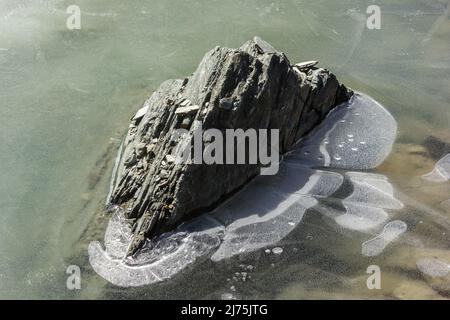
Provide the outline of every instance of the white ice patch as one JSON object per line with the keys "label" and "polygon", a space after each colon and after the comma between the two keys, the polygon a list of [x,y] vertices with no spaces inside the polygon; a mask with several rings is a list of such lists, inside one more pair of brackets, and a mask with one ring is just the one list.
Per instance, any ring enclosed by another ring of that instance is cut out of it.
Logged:
{"label": "white ice patch", "polygon": [[398,221],[393,221],[388,223],[380,234],[374,238],[370,240],[366,241],[362,244],[362,254],[365,256],[372,257],[381,254],[388,244],[396,239],[407,230],[407,225],[402,221],[396,220]]}
{"label": "white ice patch", "polygon": [[[283,161],[276,176],[260,176],[252,181],[253,186],[264,186],[271,187],[275,192],[289,195],[293,193],[321,198],[325,198],[331,196],[341,185],[344,179],[342,175],[334,172],[317,170],[312,169],[312,168],[288,161]],[[290,159],[289,155],[286,159]]]}
{"label": "white ice patch", "polygon": [[332,195],[341,185],[343,181],[343,176],[337,173],[315,170],[287,163],[283,163],[278,176],[259,176],[242,191],[214,211],[211,215],[226,225],[225,235],[222,244],[212,257],[213,262],[229,258],[240,253],[249,252],[277,243],[293,231],[301,221],[306,210],[317,204],[318,200],[313,197],[327,197]]}
{"label": "white ice patch", "polygon": [[[203,215],[167,234],[146,243],[144,247],[131,258],[124,258],[131,239],[131,230],[122,214],[116,214],[111,220],[105,235],[105,251],[98,242],[91,243],[88,250],[90,262],[96,272],[111,283],[120,286],[142,286],[167,279],[180,272],[201,258],[211,256],[212,261],[219,261],[243,253],[274,246],[295,229],[308,209],[318,204],[320,200],[331,197],[342,188],[346,180],[352,187],[352,194],[341,200],[345,213],[333,208],[335,221],[344,227],[354,230],[365,230],[378,226],[389,218],[386,209],[398,209],[403,206],[393,195],[393,187],[384,176],[365,173],[340,173],[313,169],[314,166],[351,169],[368,169],[378,166],[390,152],[396,133],[396,123],[390,114],[371,98],[357,93],[349,103],[341,105],[326,118],[320,127],[298,145],[294,151],[285,157],[276,176],[259,176],[212,212]],[[396,221],[388,224],[378,237],[364,243],[362,252],[368,255],[378,254],[391,241],[407,228],[402,221]],[[274,253],[282,253],[277,246]]]}
{"label": "white ice patch", "polygon": [[348,229],[363,231],[372,229],[379,226],[390,218],[385,209],[399,209],[403,208],[403,204],[394,197],[394,191],[393,187],[384,176],[376,174],[353,172],[347,172],[346,175],[351,183],[353,190],[352,194],[341,201],[346,211],[345,214],[340,215],[335,218],[336,223]]}
{"label": "white ice patch", "polygon": [[424,179],[434,182],[444,182],[450,180],[450,154],[448,154],[445,156],[436,163],[435,167],[432,172],[423,176]]}
{"label": "white ice patch", "polygon": [[335,218],[336,223],[343,227],[348,229],[362,231],[371,229],[380,225],[386,221],[389,215],[384,210],[380,208],[375,208],[366,206],[363,204],[349,203],[344,205],[346,209],[346,213]]}
{"label": "white ice patch", "polygon": [[326,216],[334,220],[337,224],[346,229],[367,232],[382,225],[390,218],[389,211],[403,208],[403,203],[396,199],[394,195],[394,189],[385,176],[377,174],[358,172],[345,172],[345,185],[344,190],[351,191],[350,195],[344,196],[345,192],[341,191],[339,195],[335,196],[327,202],[333,205],[321,203],[316,209]]}
{"label": "white ice patch", "polygon": [[447,263],[440,260],[436,258],[425,258],[421,259],[416,263],[419,270],[423,273],[429,276],[434,277],[444,277],[448,274],[450,273],[450,264]]}
{"label": "white ice patch", "polygon": [[[97,273],[112,284],[125,287],[141,286],[161,281],[170,278],[195,262],[198,258],[206,256],[211,250],[219,245],[223,227],[211,218],[204,216],[189,224],[183,225],[175,231],[164,235],[154,241],[149,241],[132,257],[124,258],[130,239],[126,237],[120,237],[116,239],[109,239],[110,236],[117,236],[119,231],[128,228],[119,222],[124,218],[118,218],[108,226],[104,242],[109,244],[104,251],[99,242],[92,242],[88,249],[90,264]],[[113,244],[117,245],[119,249],[111,249]],[[118,259],[117,254],[124,254]]]}
{"label": "white ice patch", "polygon": [[390,153],[396,137],[397,129],[396,121],[387,110],[373,99],[360,93],[355,93],[348,103],[343,104],[332,111],[317,129],[299,143],[297,150],[302,150],[292,159],[306,165],[358,170],[374,168],[381,164]]}
{"label": "white ice patch", "polygon": [[316,199],[295,195],[287,199],[273,209],[254,211],[242,207],[243,211],[239,215],[245,214],[248,216],[237,220],[229,225],[226,229],[224,238],[222,243],[218,250],[214,253],[211,259],[215,261],[226,259],[238,254],[246,252],[251,252],[278,242],[288,235],[301,221],[306,210],[317,203]]}
{"label": "white ice patch", "polygon": [[344,203],[362,203],[368,206],[389,209],[400,209],[404,207],[402,203],[394,197],[394,189],[386,177],[382,175],[358,172],[347,172],[346,175],[352,183],[354,189],[352,194],[345,199]]}

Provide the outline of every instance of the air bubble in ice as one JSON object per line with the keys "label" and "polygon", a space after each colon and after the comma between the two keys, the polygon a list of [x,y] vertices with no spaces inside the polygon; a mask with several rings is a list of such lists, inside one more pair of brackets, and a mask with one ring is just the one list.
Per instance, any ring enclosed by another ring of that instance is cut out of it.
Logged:
{"label": "air bubble in ice", "polygon": [[284,250],[280,247],[276,247],[272,249],[272,253],[278,255],[282,253],[283,251]]}
{"label": "air bubble in ice", "polygon": [[231,293],[223,293],[221,296],[221,300],[234,300],[237,298]]}

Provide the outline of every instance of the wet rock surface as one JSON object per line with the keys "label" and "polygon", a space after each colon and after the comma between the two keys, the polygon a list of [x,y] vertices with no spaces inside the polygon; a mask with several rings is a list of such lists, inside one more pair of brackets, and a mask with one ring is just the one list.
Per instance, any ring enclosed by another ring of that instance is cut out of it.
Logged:
{"label": "wet rock surface", "polygon": [[[201,126],[203,130],[214,128],[223,132],[227,129],[279,129],[279,153],[283,154],[290,150],[296,142],[320,123],[335,106],[350,99],[353,93],[340,83],[332,73],[313,64],[303,65],[301,69],[293,66],[286,56],[261,39],[256,38],[237,49],[217,47],[206,54],[195,72],[188,78],[181,80],[168,80],[145,102],[143,107],[132,118],[128,132],[122,144],[113,174],[109,204],[121,206],[131,226],[132,243],[127,250],[128,255],[135,253],[147,239],[172,229],[182,221],[214,206],[258,175],[261,167],[260,163],[236,165],[177,163],[172,156],[175,146],[190,144],[195,131]],[[186,134],[174,137],[174,132],[180,128],[187,130]]]}

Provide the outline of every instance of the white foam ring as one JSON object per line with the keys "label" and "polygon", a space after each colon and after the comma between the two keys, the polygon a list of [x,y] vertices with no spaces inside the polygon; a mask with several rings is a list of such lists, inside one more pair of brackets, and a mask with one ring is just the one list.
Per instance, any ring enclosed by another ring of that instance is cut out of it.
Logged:
{"label": "white foam ring", "polygon": [[[355,230],[366,230],[378,226],[388,219],[389,215],[385,210],[402,208],[402,203],[395,199],[393,187],[384,176],[365,173],[350,172],[344,175],[336,172],[312,169],[317,166],[351,169],[368,169],[379,165],[390,152],[396,133],[396,123],[387,111],[372,99],[361,94],[356,94],[349,103],[340,106],[330,114],[321,126],[299,144],[295,151],[285,157],[276,176],[259,176],[239,192],[213,211],[203,215],[156,240],[150,241],[132,258],[124,258],[131,238],[131,231],[119,210],[111,220],[105,235],[105,250],[98,241],[89,245],[90,262],[96,272],[111,283],[121,286],[139,286],[153,283],[167,279],[203,258],[210,257],[214,262],[274,245],[291,233],[301,221],[306,211],[337,192],[346,180],[353,186],[353,192],[341,202],[346,211],[334,215],[335,221],[343,227]],[[393,240],[392,234],[400,222],[387,224],[381,238],[385,246],[366,244],[365,252],[381,252],[388,242]],[[341,154],[333,158],[342,139],[347,139],[348,145]]]}
{"label": "white foam ring", "polygon": [[424,179],[434,182],[445,182],[449,180],[450,180],[450,154],[448,154],[445,156],[437,162],[434,169],[429,173],[423,176]]}

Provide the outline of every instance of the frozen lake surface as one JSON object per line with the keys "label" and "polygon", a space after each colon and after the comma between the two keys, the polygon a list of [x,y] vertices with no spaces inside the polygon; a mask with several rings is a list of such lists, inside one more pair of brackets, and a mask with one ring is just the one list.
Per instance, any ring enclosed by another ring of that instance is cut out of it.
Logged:
{"label": "frozen lake surface", "polygon": [[[450,24],[448,0],[381,0],[381,30],[368,30],[366,24],[368,2],[360,0],[207,1],[203,0],[148,1],[80,0],[81,30],[66,29],[68,2],[60,0],[0,1],[0,131],[2,139],[0,146],[0,298],[219,298],[449,298],[449,274],[445,271],[450,261],[450,187],[446,157],[432,158],[422,143],[430,134],[450,144],[449,77]],[[193,72],[204,53],[217,45],[235,47],[258,35],[287,54],[293,63],[315,59],[335,73],[343,83],[374,98],[395,117],[395,122],[372,101],[365,112],[346,110],[341,122],[319,129],[320,139],[303,141],[295,152],[285,159],[280,175],[262,183],[259,179],[219,209],[229,213],[212,212],[188,227],[198,231],[180,230],[150,245],[138,260],[123,263],[120,259],[128,235],[118,216],[104,238],[110,216],[104,210],[114,158],[130,118],[141,107],[143,102],[164,80],[183,77]],[[382,290],[367,290],[367,267],[376,264],[383,272]],[[81,267],[82,290],[66,289],[69,265]],[[145,269],[133,284],[123,272],[138,272],[139,265],[152,266],[150,274]]]}

